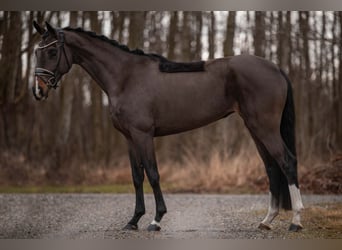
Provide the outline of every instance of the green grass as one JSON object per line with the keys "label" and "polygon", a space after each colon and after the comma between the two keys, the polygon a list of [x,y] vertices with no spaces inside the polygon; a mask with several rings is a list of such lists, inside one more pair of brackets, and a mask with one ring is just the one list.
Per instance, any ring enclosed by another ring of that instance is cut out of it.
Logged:
{"label": "green grass", "polygon": [[[134,193],[134,188],[132,184],[115,184],[111,185],[85,186],[80,185],[78,186],[0,186],[0,193],[26,193],[24,194],[31,193]],[[144,185],[144,189],[146,193],[151,193],[152,191],[149,185]]]}
{"label": "green grass", "polygon": [[[87,185],[53,186],[49,185],[41,186],[0,186],[0,193],[21,193],[25,194],[34,193],[115,193],[113,194],[122,193],[134,193],[134,188],[133,184],[112,184],[108,185]],[[260,193],[248,188],[233,188],[226,191],[221,192],[217,192],[206,190],[197,190],[191,189],[184,190],[174,185],[167,183],[161,184],[162,190],[167,193],[215,193],[238,194],[255,194]],[[152,193],[152,188],[148,183],[144,183],[144,193]]]}

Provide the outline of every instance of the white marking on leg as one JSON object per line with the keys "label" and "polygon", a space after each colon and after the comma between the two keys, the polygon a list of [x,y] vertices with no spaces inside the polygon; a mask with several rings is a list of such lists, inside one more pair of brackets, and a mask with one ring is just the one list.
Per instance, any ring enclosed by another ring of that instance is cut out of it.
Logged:
{"label": "white marking on leg", "polygon": [[292,222],[293,224],[302,226],[300,220],[300,213],[303,208],[304,208],[301,197],[300,192],[300,190],[293,184],[288,186],[290,187],[289,188],[291,199],[293,213],[293,217]]}
{"label": "white marking on leg", "polygon": [[270,225],[274,218],[278,215],[279,211],[279,207],[277,201],[274,196],[273,196],[270,191],[269,196],[269,205],[268,212],[266,216],[262,222],[261,223],[267,226],[271,226]]}
{"label": "white marking on leg", "polygon": [[154,220],[151,222],[151,225],[155,225],[159,227],[160,227],[160,223]]}

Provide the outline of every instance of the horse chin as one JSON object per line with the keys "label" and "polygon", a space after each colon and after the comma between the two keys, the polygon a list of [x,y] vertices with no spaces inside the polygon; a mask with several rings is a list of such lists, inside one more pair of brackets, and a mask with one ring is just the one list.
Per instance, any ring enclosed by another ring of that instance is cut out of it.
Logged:
{"label": "horse chin", "polygon": [[48,87],[45,91],[43,90],[41,90],[41,97],[42,95],[41,100],[46,100],[48,97],[49,91]]}

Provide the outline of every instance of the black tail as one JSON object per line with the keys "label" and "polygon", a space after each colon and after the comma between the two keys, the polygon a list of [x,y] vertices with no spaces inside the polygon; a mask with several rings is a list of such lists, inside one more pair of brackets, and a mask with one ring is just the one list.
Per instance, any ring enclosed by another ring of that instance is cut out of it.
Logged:
{"label": "black tail", "polygon": [[[286,74],[281,70],[280,71],[287,82],[287,97],[285,105],[282,116],[281,124],[280,129],[282,138],[286,146],[286,151],[287,157],[286,157],[288,161],[292,161],[295,169],[294,169],[296,177],[295,180],[295,184],[298,188],[297,171],[296,149],[295,140],[295,116],[294,103],[291,83]],[[290,195],[289,191],[287,178],[285,176],[282,171],[278,171],[280,176],[278,178],[280,177],[280,195],[279,199],[281,207],[287,210],[292,209]]]}
{"label": "black tail", "polygon": [[295,114],[293,96],[292,88],[291,83],[286,74],[281,70],[280,71],[281,73],[286,80],[288,85],[286,103],[283,111],[281,123],[281,134],[285,143],[287,147],[290,151],[293,156],[296,157],[296,153],[295,134]]}

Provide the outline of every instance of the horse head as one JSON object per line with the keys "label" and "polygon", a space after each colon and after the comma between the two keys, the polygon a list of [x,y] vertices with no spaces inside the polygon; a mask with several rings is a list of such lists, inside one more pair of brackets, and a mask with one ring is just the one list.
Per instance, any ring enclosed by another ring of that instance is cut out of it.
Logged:
{"label": "horse head", "polygon": [[58,83],[62,76],[69,71],[72,65],[71,57],[72,58],[70,49],[65,44],[65,40],[64,33],[62,29],[57,29],[53,28],[50,24],[46,22],[46,29],[42,27],[36,22],[34,20],[33,25],[36,30],[41,36],[41,41],[35,51],[36,58],[35,79],[35,84],[32,88],[33,94],[37,100],[47,99],[50,88],[58,88]]}

